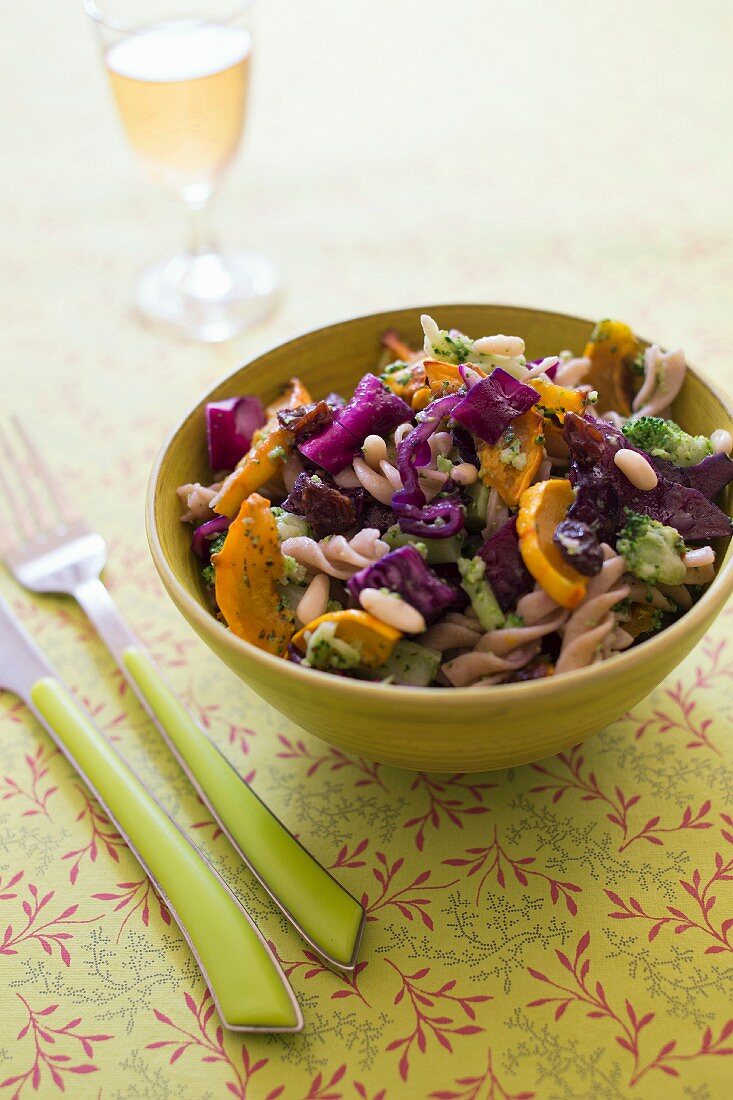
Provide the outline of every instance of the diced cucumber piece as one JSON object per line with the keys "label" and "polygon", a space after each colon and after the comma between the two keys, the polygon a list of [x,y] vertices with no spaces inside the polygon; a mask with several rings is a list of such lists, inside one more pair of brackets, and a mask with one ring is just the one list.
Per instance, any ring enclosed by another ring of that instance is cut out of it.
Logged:
{"label": "diced cucumber piece", "polygon": [[505,618],[492,589],[485,575],[486,566],[484,561],[479,556],[471,559],[461,558],[457,564],[462,577],[461,586],[469,597],[472,606],[484,630],[489,631],[504,625]]}
{"label": "diced cucumber piece", "polygon": [[395,646],[389,658],[374,674],[375,679],[389,679],[393,683],[405,686],[429,686],[434,680],[440,666],[441,658],[440,654],[412,641],[400,640]]}
{"label": "diced cucumber piece", "polygon": [[408,545],[414,546],[421,554],[428,564],[443,564],[457,562],[461,554],[465,538],[465,532],[460,532],[453,536],[445,539],[431,538],[422,540],[401,531],[398,525],[394,525],[386,531],[382,537],[392,549]]}

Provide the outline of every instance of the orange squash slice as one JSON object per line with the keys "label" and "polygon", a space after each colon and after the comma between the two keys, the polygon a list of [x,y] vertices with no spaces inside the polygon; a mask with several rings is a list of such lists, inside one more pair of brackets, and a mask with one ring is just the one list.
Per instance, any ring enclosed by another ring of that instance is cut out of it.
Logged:
{"label": "orange squash slice", "polygon": [[[460,372],[459,367],[455,364],[429,359],[425,359],[424,365],[427,381],[433,397],[442,396],[448,393],[455,393],[465,384]],[[469,364],[470,369],[480,376],[485,377],[485,372],[479,367],[474,364]]]}
{"label": "orange squash slice", "polygon": [[557,385],[552,382],[537,378],[530,380],[529,385],[536,389],[540,396],[540,401],[536,409],[546,416],[553,415],[562,425],[566,411],[571,411],[579,415],[583,413],[587,404],[587,396],[586,392]]}
{"label": "orange squash slice", "polygon": [[591,360],[591,368],[586,380],[598,393],[597,412],[615,411],[624,416],[629,416],[631,411],[632,386],[631,365],[639,350],[638,342],[630,327],[624,323],[612,320],[602,320],[596,325],[584,352],[585,356]]}
{"label": "orange squash slice", "polygon": [[433,395],[429,386],[423,386],[416,391],[412,397],[411,404],[413,411],[422,411],[433,399]]}
{"label": "orange squash slice", "polygon": [[266,409],[267,420],[265,426],[254,434],[250,449],[241,459],[234,471],[228,475],[217,495],[213,498],[211,506],[216,513],[232,518],[236,515],[242,503],[251,493],[255,492],[280,471],[293,446],[293,434],[280,426],[277,417],[278,411],[287,408],[292,409],[311,402],[310,393],[297,378],[292,378],[288,384],[282,396]]}
{"label": "orange squash slice", "polygon": [[242,502],[239,512],[229,527],[221,552],[212,558],[215,569],[215,596],[222,615],[232,633],[259,648],[279,656],[284,656],[294,629],[294,615],[282,609],[277,585],[283,578],[283,560],[275,521],[268,500],[253,492]]}
{"label": "orange squash slice", "polygon": [[306,625],[293,636],[292,642],[301,652],[305,652],[307,644],[306,635],[312,633],[320,625],[328,622],[336,624],[336,636],[359,649],[364,667],[378,667],[388,659],[397,641],[402,637],[402,633],[363,610],[352,609],[328,613],[315,619]]}
{"label": "orange squash slice", "polygon": [[588,579],[567,563],[554,543],[553,538],[556,527],[565,518],[575,493],[566,479],[551,479],[536,484],[525,490],[521,498],[517,519],[520,552],[528,570],[549,597],[561,606],[571,610],[577,607],[585,596]]}
{"label": "orange squash slice", "polygon": [[532,482],[537,473],[543,457],[543,419],[533,408],[513,420],[496,444],[491,445],[481,440],[477,440],[477,452],[480,462],[480,477],[485,484],[496,489],[507,506],[512,508],[516,507],[522,494]]}
{"label": "orange squash slice", "polygon": [[543,432],[545,439],[545,449],[548,455],[553,458],[569,459],[569,450],[563,434],[563,429],[553,421],[545,418],[543,426]]}

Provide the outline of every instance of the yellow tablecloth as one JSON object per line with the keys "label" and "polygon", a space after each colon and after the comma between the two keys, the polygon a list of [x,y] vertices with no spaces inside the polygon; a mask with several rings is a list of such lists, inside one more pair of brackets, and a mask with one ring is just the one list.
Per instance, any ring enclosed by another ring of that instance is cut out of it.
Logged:
{"label": "yellow tablecloth", "polygon": [[110,540],[109,586],[175,686],[238,769],[366,905],[370,917],[358,972],[349,980],[328,972],[304,950],[235,861],[71,601],[32,598],[0,575],[0,587],[82,700],[213,858],[277,946],[303,1007],[307,1028],[296,1038],[223,1037],[186,944],[104,817],[17,701],[0,699],[0,1096],[97,1098],[345,1100],[671,1097],[713,1100],[730,1095],[732,1061],[733,844],[730,610],[689,660],[634,713],[572,753],[532,766],[479,777],[410,775],[346,756],[303,734],[260,702],[201,646],[162,594],[145,547],[141,508],[148,469],[165,430],[202,389],[241,358],[293,332],[349,314],[426,300],[506,301],[627,320],[642,334],[685,347],[690,360],[731,385],[730,328],[732,157],[729,5],[648,3],[370,2],[261,5],[253,121],[244,164],[235,172],[220,206],[221,231],[271,254],[284,274],[284,299],[273,321],[235,344],[214,350],[178,344],[139,326],[129,313],[130,283],[138,267],[176,245],[176,214],[166,199],[137,182],[120,140],[89,30],[75,4],[41,6],[6,0],[4,31],[2,169],[4,294],[2,407],[23,414],[81,510]]}

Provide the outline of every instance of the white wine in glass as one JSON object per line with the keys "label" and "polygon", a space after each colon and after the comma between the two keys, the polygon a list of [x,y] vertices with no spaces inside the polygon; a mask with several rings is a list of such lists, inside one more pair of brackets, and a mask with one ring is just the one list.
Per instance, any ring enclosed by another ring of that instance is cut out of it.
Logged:
{"label": "white wine in glass", "polygon": [[274,300],[275,275],[269,262],[251,253],[219,248],[204,231],[202,216],[224,172],[238,151],[246,116],[251,56],[251,37],[247,18],[252,1],[229,2],[173,0],[85,0],[85,6],[101,33],[106,68],[123,127],[148,176],[171,191],[189,211],[191,230],[187,251],[144,272],[137,286],[137,306],[146,317],[168,323],[187,335],[210,341],[227,339],[259,319],[269,310]]}

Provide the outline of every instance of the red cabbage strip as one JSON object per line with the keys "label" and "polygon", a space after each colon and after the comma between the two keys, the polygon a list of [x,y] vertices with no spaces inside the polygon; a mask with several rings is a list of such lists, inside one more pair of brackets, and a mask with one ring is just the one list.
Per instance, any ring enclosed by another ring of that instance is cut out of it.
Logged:
{"label": "red cabbage strip", "polygon": [[533,387],[523,384],[501,368],[497,368],[488,376],[475,383],[453,410],[453,418],[474,434],[491,445],[495,444],[512,421],[539,401],[539,393]]}
{"label": "red cabbage strip", "polygon": [[253,433],[265,424],[265,417],[263,407],[259,399],[251,396],[226,399],[208,403],[205,409],[207,443],[210,467],[214,471],[233,469],[250,447]]}
{"label": "red cabbage strip", "polygon": [[426,565],[418,551],[413,546],[405,546],[392,551],[378,561],[355,574],[348,582],[348,589],[353,598],[358,601],[359,594],[364,588],[387,589],[398,594],[422,613],[427,624],[433,622],[456,603],[456,592],[453,587],[445,583]]}
{"label": "red cabbage strip", "polygon": [[210,540],[218,534],[227,530],[232,521],[225,516],[216,516],[197,527],[193,533],[191,546],[193,553],[203,561],[208,562],[210,558]]}
{"label": "red cabbage strip", "polygon": [[430,403],[419,416],[419,423],[405,438],[397,449],[397,463],[402,482],[403,488],[395,492],[392,499],[394,504],[417,506],[425,504],[426,498],[418,484],[418,468],[427,466],[431,459],[429,440],[436,430],[443,418],[450,415],[461,398],[458,394],[449,394]]}
{"label": "red cabbage strip", "polygon": [[399,503],[392,505],[402,532],[424,538],[449,538],[463,529],[465,516],[463,507],[455,501],[447,500],[439,500],[423,506]]}
{"label": "red cabbage strip", "polygon": [[412,410],[403,400],[393,393],[374,375],[368,373],[358,383],[351,399],[342,407],[336,410],[333,424],[324,431],[297,445],[302,454],[332,475],[341,472],[359,451],[367,436],[373,434],[384,436],[400,424],[410,421],[413,416]]}

